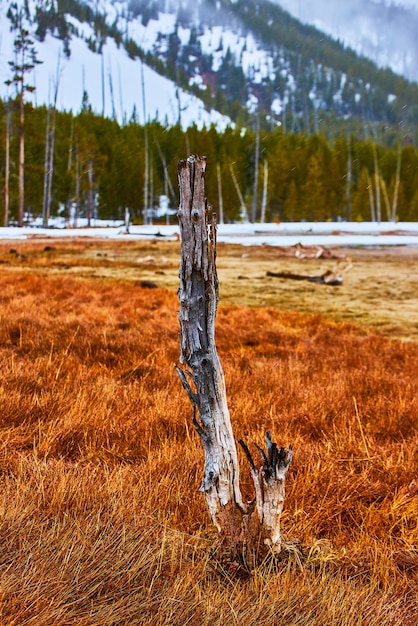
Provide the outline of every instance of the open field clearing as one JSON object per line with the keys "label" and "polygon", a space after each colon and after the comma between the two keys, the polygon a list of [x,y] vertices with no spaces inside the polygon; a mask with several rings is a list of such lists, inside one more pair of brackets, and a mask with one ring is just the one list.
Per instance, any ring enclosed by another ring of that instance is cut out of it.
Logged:
{"label": "open field clearing", "polygon": [[[344,275],[344,283],[340,288],[267,276],[267,271],[319,275],[335,266],[339,259],[298,259],[294,255],[294,249],[263,246],[244,247],[239,245],[218,244],[218,268],[222,304],[275,307],[281,310],[323,314],[336,321],[347,321],[364,325],[391,337],[418,339],[418,247],[354,248],[332,248],[334,256],[339,257],[343,267],[347,256],[353,260],[353,268]],[[160,287],[177,291],[178,283],[179,244],[163,238],[140,242],[121,240],[116,241],[47,239],[39,241],[35,238],[31,241],[0,241],[0,267],[52,274],[124,280],[131,282],[152,281]]]}
{"label": "open field clearing", "polygon": [[[284,250],[218,245],[221,300],[217,325],[217,343],[225,374],[235,437],[261,444],[267,427],[279,443],[295,445],[294,458],[287,477],[287,492],[282,519],[284,547],[279,559],[268,558],[251,572],[245,571],[224,552],[199,492],[204,454],[191,422],[191,407],[172,366],[178,361],[178,242],[56,241],[3,242],[0,248],[0,623],[5,626],[245,625],[250,626],[417,626],[418,622],[418,307],[417,250],[404,248],[394,251],[336,250],[336,254],[352,256],[354,265],[339,288],[266,276],[266,271],[290,271],[317,276],[334,264],[334,260],[300,260],[282,255]],[[243,462],[243,489],[251,496],[250,477]],[[154,281],[159,288],[144,288],[142,281]]]}

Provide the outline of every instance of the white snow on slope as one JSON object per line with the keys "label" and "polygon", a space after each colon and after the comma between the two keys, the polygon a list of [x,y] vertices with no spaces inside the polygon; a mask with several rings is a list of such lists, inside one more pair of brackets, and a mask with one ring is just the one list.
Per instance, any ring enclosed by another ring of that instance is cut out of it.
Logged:
{"label": "white snow on slope", "polygon": [[[232,123],[228,118],[213,110],[208,111],[197,97],[177,89],[173,82],[162,76],[138,60],[131,60],[123,47],[118,48],[113,39],[108,38],[103,47],[103,56],[91,51],[84,40],[74,36],[70,41],[71,55],[69,60],[64,55],[62,41],[48,34],[44,42],[35,41],[38,57],[42,62],[27,78],[36,88],[35,93],[27,95],[27,100],[39,105],[52,103],[59,61],[59,87],[57,105],[62,109],[77,113],[81,108],[84,89],[87,93],[89,102],[94,112],[112,117],[114,113],[119,122],[129,119],[135,106],[140,122],[144,121],[142,78],[143,71],[145,91],[145,119],[150,120],[156,119],[163,124],[172,125],[180,121],[183,128],[187,128],[194,123],[200,127],[214,124],[221,130]],[[0,97],[12,96],[11,88],[5,86],[4,81],[10,77],[10,69],[8,63],[13,57],[13,43],[15,36],[9,29],[9,20],[5,17],[6,7],[4,1],[0,6]],[[72,22],[87,36],[92,29],[86,24],[81,24],[72,18]]]}
{"label": "white snow on slope", "polygon": [[[84,89],[94,111],[109,116],[115,115],[119,121],[130,118],[135,104],[140,121],[144,120],[140,61],[130,59],[122,45],[119,49],[113,40],[108,39],[103,47],[103,55],[92,52],[84,41],[89,37],[95,42],[94,31],[88,23],[81,23],[73,17],[67,16],[67,21],[72,24],[79,37],[73,35],[70,42],[71,56],[69,60],[64,57],[61,40],[48,35],[43,43],[36,41],[39,59],[44,62],[35,69],[33,81],[37,89],[32,99],[37,105],[51,102],[57,71],[57,60],[60,55],[61,76],[58,103],[59,107],[76,112],[80,110]],[[198,98],[180,90],[170,81],[144,65],[145,90],[146,94],[145,117],[171,125],[180,120],[184,129],[194,123],[200,126],[214,124],[221,130],[231,123],[230,119],[214,111],[208,111]],[[267,76],[274,77],[271,55],[259,46],[251,34],[244,35],[218,26],[212,27],[202,25],[202,32],[198,37],[203,52],[213,57],[212,71],[218,71],[228,48],[247,76],[257,83]],[[168,36],[175,31],[176,15],[161,12],[157,19],[150,19],[145,26],[139,16],[129,15],[127,2],[113,2],[109,0],[99,0],[93,8],[105,16],[108,26],[116,25],[119,31],[138,45],[146,52],[156,53],[167,50]],[[6,62],[13,58],[13,40],[15,35],[9,31],[5,0],[0,0],[0,97],[6,97],[4,81],[9,75]],[[184,45],[190,40],[191,29],[179,27],[178,36]],[[191,83],[206,87],[197,71]],[[34,13],[35,0],[31,0],[30,5]]]}

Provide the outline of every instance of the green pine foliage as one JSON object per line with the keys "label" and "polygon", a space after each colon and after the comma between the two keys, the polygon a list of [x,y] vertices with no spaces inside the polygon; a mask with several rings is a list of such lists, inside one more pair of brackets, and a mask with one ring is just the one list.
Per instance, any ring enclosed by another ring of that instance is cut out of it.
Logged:
{"label": "green pine foliage", "polygon": [[[267,161],[269,169],[266,216],[269,221],[328,220],[346,219],[371,220],[370,188],[375,199],[377,179],[385,187],[391,208],[395,192],[399,145],[387,146],[351,136],[338,136],[331,143],[321,134],[308,135],[284,132],[282,128],[260,131],[260,163]],[[121,125],[115,120],[104,118],[94,113],[87,102],[80,113],[57,112],[51,215],[68,215],[72,205],[77,208],[78,216],[86,215],[89,192],[93,193],[98,218],[123,220],[125,208],[129,208],[132,218],[138,223],[142,223],[144,206],[145,130],[137,121],[135,111],[128,123]],[[185,132],[179,126],[167,127],[155,121],[147,125],[151,187],[150,206],[158,206],[159,197],[166,191],[165,166],[171,183],[168,187],[171,207],[176,208],[178,200],[171,190],[177,190],[177,161],[190,153],[205,154],[208,158],[207,187],[208,198],[217,212],[219,205],[217,171],[217,163],[221,168],[224,216],[226,222],[240,220],[241,206],[231,175],[232,164],[248,209],[252,206],[256,137],[252,131],[236,127],[220,132],[214,127],[199,129],[194,125]],[[36,108],[27,103],[25,107],[26,128],[25,211],[33,217],[42,215],[45,138],[47,110],[44,106]],[[401,147],[401,161],[396,220],[418,220],[418,151],[415,146],[408,144]],[[19,113],[17,102],[12,102],[12,132],[10,148],[10,220],[16,222],[18,198],[17,182]],[[4,187],[5,161],[6,106],[0,102],[0,188]],[[263,171],[260,166],[257,200],[257,220],[260,216]],[[388,219],[381,189],[383,219]],[[5,205],[0,199],[0,220]],[[349,163],[351,161],[351,177],[348,181]]]}

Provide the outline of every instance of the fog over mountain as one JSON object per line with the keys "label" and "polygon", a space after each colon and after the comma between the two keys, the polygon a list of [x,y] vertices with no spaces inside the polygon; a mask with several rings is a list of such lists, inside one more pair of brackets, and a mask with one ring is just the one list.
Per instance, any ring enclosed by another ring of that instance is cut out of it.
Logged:
{"label": "fog over mountain", "polygon": [[332,0],[272,0],[302,22],[313,25],[369,58],[381,67],[387,67],[413,81],[418,81],[418,0]]}

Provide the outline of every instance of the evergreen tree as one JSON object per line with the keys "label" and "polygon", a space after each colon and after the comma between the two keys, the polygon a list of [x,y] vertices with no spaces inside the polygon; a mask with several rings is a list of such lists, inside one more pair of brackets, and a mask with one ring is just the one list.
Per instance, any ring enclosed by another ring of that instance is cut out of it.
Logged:
{"label": "evergreen tree", "polygon": [[308,162],[308,166],[306,182],[304,186],[304,205],[307,219],[310,221],[324,221],[328,218],[329,212],[326,202],[326,200],[323,175],[320,160],[317,155],[312,155]]}
{"label": "evergreen tree", "polygon": [[371,219],[370,206],[370,176],[366,168],[364,166],[361,171],[360,178],[356,189],[353,195],[352,210],[352,221],[368,221]]}
{"label": "evergreen tree", "polygon": [[406,216],[406,220],[412,222],[418,222],[418,189],[415,193],[409,206],[409,210]]}
{"label": "evergreen tree", "polygon": [[299,220],[301,215],[301,210],[299,196],[296,185],[295,181],[291,180],[287,195],[284,200],[283,207],[283,213],[286,220],[291,222]]}
{"label": "evergreen tree", "polygon": [[7,14],[17,35],[14,41],[14,60],[8,62],[12,72],[12,78],[5,81],[6,85],[15,85],[17,93],[16,99],[19,110],[19,175],[18,173],[19,187],[18,222],[19,227],[23,226],[25,200],[24,195],[25,153],[25,131],[24,127],[25,119],[25,99],[26,93],[35,91],[35,87],[26,82],[28,73],[32,71],[36,65],[42,62],[37,59],[37,55],[33,40],[30,35],[28,28],[30,17],[29,9],[27,3],[20,7],[14,2],[10,7]]}

